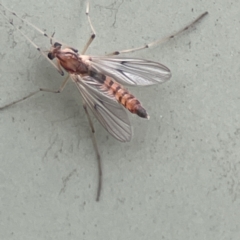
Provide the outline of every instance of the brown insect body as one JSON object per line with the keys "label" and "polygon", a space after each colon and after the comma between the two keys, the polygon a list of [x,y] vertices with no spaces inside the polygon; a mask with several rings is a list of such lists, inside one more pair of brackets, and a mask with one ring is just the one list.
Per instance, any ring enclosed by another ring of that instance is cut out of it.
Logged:
{"label": "brown insect body", "polygon": [[48,55],[50,59],[57,58],[59,68],[63,68],[69,73],[83,76],[88,75],[97,79],[103,84],[102,88],[107,91],[109,95],[115,96],[116,100],[132,113],[136,114],[143,118],[149,118],[149,117],[146,111],[142,106],[139,100],[133,95],[125,88],[110,77],[105,75],[98,72],[92,71],[90,66],[89,61],[91,61],[91,57],[84,55],[79,55],[75,49],[69,48],[61,49],[61,45],[55,42]]}
{"label": "brown insect body", "polygon": [[111,78],[107,76],[101,74],[99,74],[103,76],[104,80],[104,86],[110,95],[114,95],[117,101],[121,104],[132,113],[136,114],[141,117],[144,118],[149,118],[149,117],[146,111],[142,106],[139,100],[133,95],[125,88],[123,86],[116,82]]}
{"label": "brown insect body", "polygon": [[79,75],[87,74],[88,72],[88,67],[82,60],[79,56],[78,51],[72,48],[69,48],[61,49],[62,45],[56,42],[56,43],[53,44],[48,54],[48,58],[52,60],[55,58],[57,59],[58,67],[61,71],[61,67],[65,69],[68,73],[73,74],[81,74]]}
{"label": "brown insect body", "polygon": [[[63,51],[57,55],[57,58],[59,63],[65,70],[71,74],[78,74],[83,75],[88,73],[88,66],[84,63],[82,61],[78,56],[78,54],[67,51],[68,52]],[[65,50],[67,50],[66,48]]]}

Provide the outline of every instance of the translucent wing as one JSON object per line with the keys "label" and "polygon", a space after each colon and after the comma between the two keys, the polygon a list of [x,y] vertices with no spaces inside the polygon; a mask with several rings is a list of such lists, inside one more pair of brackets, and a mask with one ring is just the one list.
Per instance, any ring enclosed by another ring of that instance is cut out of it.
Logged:
{"label": "translucent wing", "polygon": [[171,73],[169,69],[165,66],[159,63],[146,60],[142,59],[111,56],[99,57],[91,57],[89,60],[89,64],[92,71],[100,72],[106,75],[111,77],[121,84],[130,86],[137,85],[141,86],[162,83],[170,79]]}
{"label": "translucent wing", "polygon": [[118,140],[124,142],[131,140],[132,132],[130,122],[126,111],[123,106],[118,103],[113,95],[110,95],[107,91],[102,88],[102,84],[96,79],[92,77],[88,76],[81,78],[80,76],[71,74],[71,76],[76,85],[80,92],[85,102],[102,125],[110,134]]}

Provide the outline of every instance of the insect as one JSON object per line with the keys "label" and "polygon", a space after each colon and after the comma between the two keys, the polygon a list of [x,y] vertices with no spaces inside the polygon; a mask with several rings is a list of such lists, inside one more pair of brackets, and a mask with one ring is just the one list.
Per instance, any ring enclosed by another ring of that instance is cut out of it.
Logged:
{"label": "insect", "polygon": [[[141,103],[125,86],[144,86],[162,83],[170,79],[171,73],[167,67],[159,63],[138,58],[124,57],[118,56],[121,54],[130,53],[151,47],[167,41],[188,29],[209,13],[205,12],[198,17],[188,25],[173,34],[161,39],[139,47],[120,51],[115,51],[104,56],[92,56],[86,55],[86,52],[96,36],[96,32],[92,24],[89,14],[89,2],[87,2],[86,13],[92,34],[80,54],[77,49],[67,46],[61,42],[55,40],[54,35],[49,35],[28,21],[23,19],[6,7],[0,3],[2,10],[2,14],[13,27],[34,47],[46,58],[48,62],[54,66],[63,77],[64,71],[69,74],[64,80],[59,89],[53,90],[42,88],[28,95],[23,98],[6,105],[0,108],[1,110],[27,99],[42,91],[56,93],[61,93],[70,79],[74,82],[82,97],[83,101],[83,106],[87,116],[93,137],[93,144],[97,155],[99,174],[97,196],[97,201],[99,200],[102,182],[102,178],[101,159],[97,145],[94,127],[88,111],[89,108],[97,119],[108,132],[119,141],[126,142],[131,140],[132,135],[131,124],[126,109],[132,113],[138,115],[139,117],[149,119],[149,115]],[[51,47],[47,54],[39,47],[26,35],[6,16],[7,12],[17,18],[50,40]]]}

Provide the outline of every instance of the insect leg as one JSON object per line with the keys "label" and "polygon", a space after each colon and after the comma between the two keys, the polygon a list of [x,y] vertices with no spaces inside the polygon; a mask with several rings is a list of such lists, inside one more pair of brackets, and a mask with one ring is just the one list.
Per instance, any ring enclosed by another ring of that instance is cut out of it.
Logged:
{"label": "insect leg", "polygon": [[138,51],[144,49],[152,47],[163,43],[168,41],[173,38],[174,38],[178,35],[187,30],[204,17],[209,13],[207,12],[205,12],[202,14],[193,21],[184,27],[182,28],[178,31],[168,36],[158,40],[152,42],[142,46],[135,48],[118,51],[115,51],[111,53],[107,54],[107,56],[118,55],[124,53],[130,53]]}
{"label": "insect leg", "polygon": [[89,14],[89,0],[87,3],[86,11],[86,15],[88,19],[88,20],[92,33],[89,39],[81,53],[81,54],[85,54],[91,43],[92,43],[96,36],[96,33],[91,21]]}
{"label": "insect leg", "polygon": [[70,77],[69,73],[68,75],[63,82],[59,88],[60,89],[54,90],[50,89],[40,88],[39,91],[49,92],[54,93],[61,93],[65,87],[68,82],[70,78],[68,77]]}
{"label": "insect leg", "polygon": [[87,106],[85,102],[83,102],[83,107],[87,116],[91,130],[92,135],[92,139],[94,147],[96,154],[98,165],[98,183],[97,194],[96,201],[99,201],[100,197],[101,190],[102,186],[102,170],[101,157],[99,152],[95,135],[95,130],[90,116],[88,111]]}
{"label": "insect leg", "polygon": [[2,110],[11,106],[29,98],[40,92],[40,90],[38,90],[34,92],[29,94],[29,95],[26,96],[16,101],[14,101],[2,107],[0,107],[0,110]]}
{"label": "insect leg", "polygon": [[47,92],[57,93],[61,93],[69,80],[69,74],[67,77],[61,85],[58,90],[53,90],[41,88],[38,90],[20,99],[10,103],[2,107],[0,107],[0,110],[2,110],[11,106],[18,103],[23,101],[29,98],[42,91]]}
{"label": "insect leg", "polygon": [[[50,60],[44,52],[26,35],[18,28],[14,25],[13,20],[9,20],[4,14],[2,14],[7,21],[24,37],[27,41],[41,53],[41,55],[43,55],[45,59],[47,59],[48,62],[57,69],[59,73],[63,76],[64,74],[64,72]],[[13,14],[16,16],[17,16],[16,14],[12,13]],[[0,6],[2,6],[1,3]]]}
{"label": "insect leg", "polygon": [[[12,15],[16,17],[17,18],[31,27],[39,33],[43,35],[45,37],[50,38],[48,39],[55,41],[53,42],[57,42],[63,45],[67,45],[62,42],[57,40],[57,39],[52,36],[54,35],[50,36],[44,31],[43,31],[39,28],[25,19],[24,19],[19,16],[14,12],[13,12],[8,8],[2,4],[0,2],[0,6]],[[6,19],[8,18],[2,13]],[[11,22],[10,23],[13,25]]]}

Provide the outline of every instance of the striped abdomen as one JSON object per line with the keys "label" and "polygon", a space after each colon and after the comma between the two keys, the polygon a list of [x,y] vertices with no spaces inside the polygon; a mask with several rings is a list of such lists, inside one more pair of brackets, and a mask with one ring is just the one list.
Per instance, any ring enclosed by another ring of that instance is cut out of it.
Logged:
{"label": "striped abdomen", "polygon": [[138,99],[132,95],[129,91],[111,78],[102,74],[93,72],[90,72],[90,76],[92,76],[98,79],[103,83],[103,87],[109,94],[110,95],[114,95],[117,101],[121,104],[132,113],[136,114],[141,117],[144,118],[149,118],[149,117],[146,111],[142,106]]}

